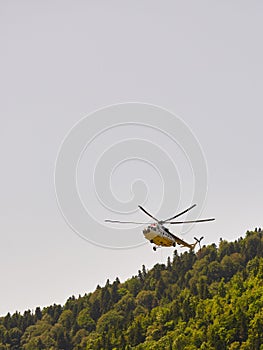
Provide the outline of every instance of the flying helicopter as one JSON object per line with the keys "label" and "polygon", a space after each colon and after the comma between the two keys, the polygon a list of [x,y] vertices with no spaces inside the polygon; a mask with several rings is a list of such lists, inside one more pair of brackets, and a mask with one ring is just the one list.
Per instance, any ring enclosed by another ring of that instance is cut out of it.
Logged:
{"label": "flying helicopter", "polygon": [[105,222],[113,223],[128,224],[147,224],[148,226],[142,230],[145,238],[151,242],[149,243],[155,244],[153,248],[154,251],[161,247],[175,247],[177,244],[183,247],[187,247],[192,251],[198,243],[201,249],[200,241],[205,237],[198,239],[194,236],[195,242],[193,243],[188,243],[175,235],[166,227],[163,225],[170,224],[176,224],[195,223],[206,222],[215,220],[215,218],[203,219],[187,221],[170,221],[184,214],[194,208],[197,205],[195,204],[181,212],[165,220],[159,220],[148,212],[142,206],[138,206],[143,212],[155,221],[151,223],[141,222],[126,221],[112,220],[105,220]]}

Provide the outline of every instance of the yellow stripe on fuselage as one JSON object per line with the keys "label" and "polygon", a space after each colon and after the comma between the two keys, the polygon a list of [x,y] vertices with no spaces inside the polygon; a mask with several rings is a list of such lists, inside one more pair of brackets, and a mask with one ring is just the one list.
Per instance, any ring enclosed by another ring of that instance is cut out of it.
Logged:
{"label": "yellow stripe on fuselage", "polygon": [[173,242],[169,239],[165,237],[161,236],[157,236],[152,239],[153,243],[159,246],[164,246],[168,247],[173,245]]}

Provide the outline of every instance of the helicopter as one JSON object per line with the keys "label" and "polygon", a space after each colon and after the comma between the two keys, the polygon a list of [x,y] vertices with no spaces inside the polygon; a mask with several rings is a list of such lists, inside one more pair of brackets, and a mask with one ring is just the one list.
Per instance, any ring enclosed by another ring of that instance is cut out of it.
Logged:
{"label": "helicopter", "polygon": [[215,218],[203,219],[187,221],[170,221],[184,214],[194,208],[197,204],[193,204],[193,205],[181,212],[165,220],[159,220],[139,205],[138,208],[155,221],[151,223],[141,222],[126,221],[112,220],[105,220],[105,222],[113,223],[128,224],[148,224],[148,226],[142,230],[145,238],[151,242],[149,243],[155,244],[153,248],[154,252],[158,248],[176,246],[176,243],[182,247],[186,247],[193,251],[198,243],[201,250],[201,241],[204,237],[198,239],[194,236],[195,242],[193,243],[188,243],[182,239],[178,237],[171,232],[163,225],[168,224],[174,224],[195,223],[206,222],[215,220]]}

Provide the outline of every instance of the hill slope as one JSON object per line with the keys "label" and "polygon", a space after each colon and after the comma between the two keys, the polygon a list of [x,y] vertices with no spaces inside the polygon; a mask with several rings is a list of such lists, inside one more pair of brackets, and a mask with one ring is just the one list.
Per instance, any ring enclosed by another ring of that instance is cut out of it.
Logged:
{"label": "hill slope", "polygon": [[103,288],[99,286],[94,292],[78,298],[70,297],[64,306],[55,305],[41,309],[36,307],[35,312],[25,311],[23,315],[17,313],[0,318],[0,349],[23,349],[27,350],[48,349],[62,349],[66,350],[89,349],[95,350],[104,349],[174,349],[178,350],[211,349],[221,350],[228,349],[240,349],[244,350],[263,349],[263,233],[260,229],[247,233],[245,238],[234,242],[220,241],[218,249],[215,244],[204,247],[196,254],[188,252],[179,256],[175,250],[173,260],[168,258],[167,264],[157,264],[148,273],[143,266],[137,275],[123,283],[116,279],[111,285],[108,280]]}

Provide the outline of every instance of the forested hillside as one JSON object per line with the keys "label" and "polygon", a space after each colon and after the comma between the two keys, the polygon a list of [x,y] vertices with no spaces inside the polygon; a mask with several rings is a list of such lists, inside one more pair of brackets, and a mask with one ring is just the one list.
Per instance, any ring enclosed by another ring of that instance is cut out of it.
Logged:
{"label": "forested hillside", "polygon": [[121,284],[117,277],[113,284],[108,281],[104,287],[98,286],[94,292],[77,298],[71,296],[64,306],[56,305],[43,308],[36,308],[35,312],[25,311],[22,315],[17,313],[0,318],[0,349],[23,349],[27,350],[48,349],[75,349],[90,349],[94,350],[105,349],[167,349],[186,350],[203,349],[230,350],[239,349],[246,350],[263,349],[263,232],[258,229],[252,232],[247,232],[246,237],[233,242],[221,240],[218,247],[214,244],[204,247],[198,253],[186,252],[180,255],[175,250],[173,258],[167,260],[167,264],[157,264],[148,272],[143,266],[136,276]]}

